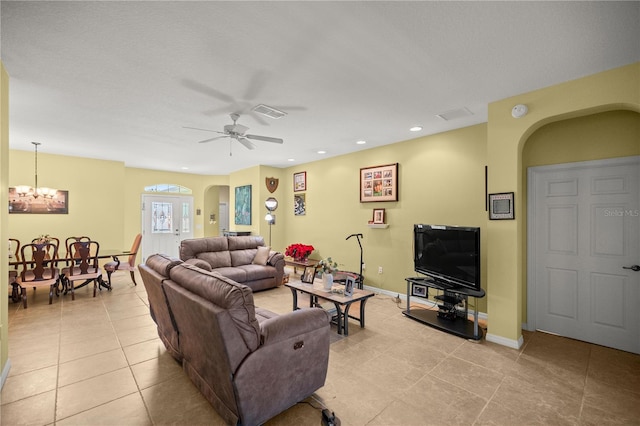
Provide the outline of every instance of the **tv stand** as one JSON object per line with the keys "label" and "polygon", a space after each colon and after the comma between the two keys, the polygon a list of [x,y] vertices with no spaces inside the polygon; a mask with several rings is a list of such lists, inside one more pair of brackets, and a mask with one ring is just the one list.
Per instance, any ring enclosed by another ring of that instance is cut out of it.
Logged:
{"label": "tv stand", "polygon": [[[405,279],[407,286],[407,307],[403,314],[408,317],[422,323],[467,339],[480,340],[484,334],[478,325],[478,313],[476,308],[473,321],[468,320],[468,297],[481,298],[485,296],[484,290],[476,290],[464,287],[451,287],[447,285],[442,285],[433,279],[425,277],[410,277]],[[435,296],[438,302],[438,311],[427,309],[410,309],[410,296],[428,299],[428,288],[433,288],[444,292]],[[457,308],[460,303],[464,303],[464,309]]]}

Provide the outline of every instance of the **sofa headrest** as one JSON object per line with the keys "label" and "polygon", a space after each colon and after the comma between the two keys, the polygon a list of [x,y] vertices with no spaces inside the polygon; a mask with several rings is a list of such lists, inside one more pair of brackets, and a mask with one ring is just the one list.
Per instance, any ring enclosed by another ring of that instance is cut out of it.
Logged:
{"label": "sofa headrest", "polygon": [[204,238],[186,239],[181,241],[180,248],[180,259],[185,260],[198,257],[198,253],[209,252],[229,251],[227,237],[208,237]]}
{"label": "sofa headrest", "polygon": [[177,265],[182,263],[182,260],[162,254],[153,254],[147,258],[145,263],[149,268],[162,275],[168,277],[171,269]]}
{"label": "sofa headrest", "polygon": [[260,334],[259,325],[255,315],[255,309],[252,290],[247,286],[238,283],[215,272],[207,271],[190,264],[183,263],[171,269],[170,274],[171,280],[182,287],[223,309],[227,310],[249,350],[254,351],[260,345]]}
{"label": "sofa headrest", "polygon": [[228,239],[228,246],[230,251],[249,249],[255,249],[260,246],[264,246],[265,245],[263,236],[229,236]]}

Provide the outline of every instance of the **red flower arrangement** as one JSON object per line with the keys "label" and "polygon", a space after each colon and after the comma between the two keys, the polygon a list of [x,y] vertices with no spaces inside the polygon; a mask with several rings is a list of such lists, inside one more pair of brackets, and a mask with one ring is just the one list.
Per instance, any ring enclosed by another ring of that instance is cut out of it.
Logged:
{"label": "red flower arrangement", "polygon": [[309,256],[314,249],[313,245],[308,245],[297,243],[288,246],[285,251],[285,255],[292,257],[297,260],[303,260],[309,257]]}

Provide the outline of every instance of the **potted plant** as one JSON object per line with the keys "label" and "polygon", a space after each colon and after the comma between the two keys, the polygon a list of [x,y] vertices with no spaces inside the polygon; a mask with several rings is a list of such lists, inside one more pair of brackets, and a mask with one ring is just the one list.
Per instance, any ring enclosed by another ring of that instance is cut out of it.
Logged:
{"label": "potted plant", "polygon": [[285,251],[284,255],[291,257],[297,261],[306,261],[315,248],[311,245],[296,243],[288,246]]}
{"label": "potted plant", "polygon": [[333,272],[338,271],[338,262],[333,261],[331,257],[327,257],[326,259],[322,259],[316,266],[321,270],[323,275],[324,287],[327,291],[331,290],[333,283]]}

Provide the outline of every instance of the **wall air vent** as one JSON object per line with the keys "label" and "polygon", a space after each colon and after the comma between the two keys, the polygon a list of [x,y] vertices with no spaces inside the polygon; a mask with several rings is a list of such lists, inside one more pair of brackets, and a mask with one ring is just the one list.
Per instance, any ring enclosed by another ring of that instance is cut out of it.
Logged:
{"label": "wall air vent", "polygon": [[449,121],[473,115],[471,111],[465,107],[459,109],[448,111],[435,116],[445,121]]}
{"label": "wall air vent", "polygon": [[255,112],[274,119],[278,119],[283,117],[288,114],[284,112],[263,104],[259,104],[251,110]]}

